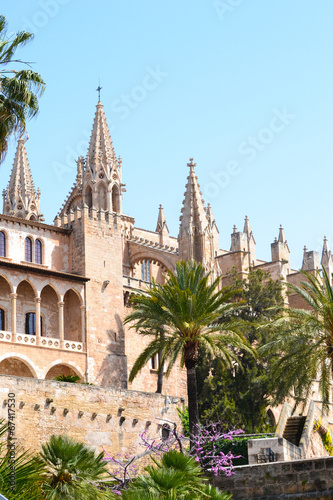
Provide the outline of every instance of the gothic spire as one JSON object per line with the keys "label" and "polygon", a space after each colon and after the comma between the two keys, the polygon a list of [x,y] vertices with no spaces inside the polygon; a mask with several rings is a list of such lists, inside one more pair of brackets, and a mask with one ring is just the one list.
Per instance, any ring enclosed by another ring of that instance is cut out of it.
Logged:
{"label": "gothic spire", "polygon": [[96,109],[93,126],[87,157],[87,166],[91,172],[93,178],[102,173],[109,178],[112,170],[118,171],[118,162],[114,150],[103,107],[103,106],[99,100]]}
{"label": "gothic spire", "polygon": [[161,232],[165,230],[169,233],[168,227],[166,221],[163,208],[161,204],[159,206],[159,211],[156,229],[156,232]]}
{"label": "gothic spire", "polygon": [[325,258],[328,259],[330,258],[331,254],[331,252],[329,246],[328,241],[325,235],[324,240],[322,254],[322,263]]}
{"label": "gothic spire", "polygon": [[329,247],[328,241],[325,235],[324,239],[322,255],[321,262],[322,267],[325,269],[328,276],[331,284],[332,284],[333,263],[333,256]]}
{"label": "gothic spire", "polygon": [[250,225],[249,219],[248,216],[245,216],[245,219],[243,232],[247,234],[249,236],[251,235],[252,231]]}
{"label": "gothic spire", "polygon": [[282,225],[281,224],[279,230],[279,234],[278,241],[281,243],[285,243],[287,242],[285,237],[284,232]]}
{"label": "gothic spire", "polygon": [[22,136],[18,142],[11,174],[8,186],[7,191],[3,193],[4,199],[4,205],[3,210],[5,214],[26,219],[39,221],[43,220],[40,211],[40,191],[35,189],[31,172],[25,146],[25,141]]}
{"label": "gothic spire", "polygon": [[196,165],[193,161],[192,157],[187,165],[190,169],[189,175],[187,179],[186,191],[184,197],[182,212],[180,219],[181,222],[179,236],[184,232],[188,234],[193,232],[195,228],[199,233],[203,233],[209,224],[208,216],[204,204],[195,172],[194,168]]}

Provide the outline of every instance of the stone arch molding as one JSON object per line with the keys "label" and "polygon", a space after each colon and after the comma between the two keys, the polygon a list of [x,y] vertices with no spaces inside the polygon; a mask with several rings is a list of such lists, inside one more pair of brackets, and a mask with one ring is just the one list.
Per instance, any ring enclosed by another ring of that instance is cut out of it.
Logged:
{"label": "stone arch molding", "polygon": [[0,357],[0,363],[5,360],[8,359],[16,359],[21,361],[30,369],[32,373],[34,378],[39,379],[44,378],[43,375],[43,371],[36,366],[28,357],[22,354],[18,353],[12,354],[14,353],[8,353],[1,356]]}
{"label": "stone arch molding", "polygon": [[7,283],[10,289],[11,294],[12,293],[14,292],[14,288],[11,281],[10,280],[7,275],[3,274],[0,274],[0,278],[1,276]]}
{"label": "stone arch molding", "polygon": [[172,272],[174,271],[175,267],[171,260],[164,255],[156,252],[147,248],[140,250],[132,253],[130,257],[130,262],[132,267],[143,260],[150,260],[154,262],[158,265]]}
{"label": "stone arch molding", "polygon": [[54,366],[59,365],[63,365],[68,367],[75,371],[78,376],[83,380],[84,380],[84,376],[81,369],[76,363],[72,362],[63,361],[62,359],[57,359],[49,364],[43,371],[42,369],[42,379],[45,379],[47,374]]}

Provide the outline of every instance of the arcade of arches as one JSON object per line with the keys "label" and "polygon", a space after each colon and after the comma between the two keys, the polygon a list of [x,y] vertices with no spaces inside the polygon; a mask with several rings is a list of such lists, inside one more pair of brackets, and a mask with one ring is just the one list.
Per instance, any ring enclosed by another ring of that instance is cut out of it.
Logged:
{"label": "arcade of arches", "polygon": [[[10,333],[9,339],[13,342],[22,339],[29,345],[29,339],[35,338],[33,345],[42,346],[45,342],[40,340],[45,337],[53,341],[58,340],[58,344],[61,349],[67,341],[84,344],[85,340],[84,323],[84,309],[81,298],[75,289],[69,288],[62,297],[52,284],[47,284],[38,292],[28,280],[22,280],[15,289],[12,283],[4,276],[0,276],[0,331],[2,335]],[[13,375],[32,378],[37,377],[28,361],[21,359],[13,353],[12,357],[8,356],[0,362],[0,375]],[[78,375],[70,366],[59,363],[50,369],[44,378],[51,379],[58,375]]]}

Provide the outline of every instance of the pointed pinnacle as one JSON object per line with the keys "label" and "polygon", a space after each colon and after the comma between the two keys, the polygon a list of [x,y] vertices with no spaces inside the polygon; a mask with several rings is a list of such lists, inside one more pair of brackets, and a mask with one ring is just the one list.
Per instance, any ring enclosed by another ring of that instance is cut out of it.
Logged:
{"label": "pointed pinnacle", "polygon": [[279,230],[279,234],[278,241],[281,243],[286,243],[286,239],[284,233],[284,231],[282,226],[281,224]]}
{"label": "pointed pinnacle", "polygon": [[243,232],[247,234],[249,237],[252,231],[251,230],[249,219],[248,216],[245,216],[245,220]]}

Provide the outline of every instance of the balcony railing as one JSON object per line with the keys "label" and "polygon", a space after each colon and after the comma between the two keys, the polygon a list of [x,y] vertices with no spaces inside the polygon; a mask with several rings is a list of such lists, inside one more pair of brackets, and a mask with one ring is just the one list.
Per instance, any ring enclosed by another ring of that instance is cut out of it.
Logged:
{"label": "balcony railing", "polygon": [[127,276],[123,276],[123,286],[127,288],[144,290],[145,289],[151,287],[151,282],[146,281],[132,277]]}
{"label": "balcony railing", "polygon": [[84,352],[84,343],[65,339],[63,342],[63,346],[59,338],[45,337],[41,336],[37,345],[37,337],[34,335],[30,335],[18,333],[15,335],[8,331],[0,331],[0,342],[6,342],[26,345],[43,347],[47,348],[56,349],[63,349],[76,352]]}

